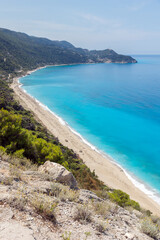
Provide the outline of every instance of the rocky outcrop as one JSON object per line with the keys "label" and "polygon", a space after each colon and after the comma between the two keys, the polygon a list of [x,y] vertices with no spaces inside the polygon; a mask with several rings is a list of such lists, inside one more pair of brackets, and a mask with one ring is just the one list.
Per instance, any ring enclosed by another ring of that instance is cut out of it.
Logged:
{"label": "rocky outcrop", "polygon": [[61,165],[60,164],[48,161],[47,161],[42,165],[40,166],[38,170],[39,172],[48,173],[54,181],[56,181],[60,183],[62,183],[71,187],[72,188],[77,188],[77,182],[75,178],[72,173],[67,170],[66,168]]}

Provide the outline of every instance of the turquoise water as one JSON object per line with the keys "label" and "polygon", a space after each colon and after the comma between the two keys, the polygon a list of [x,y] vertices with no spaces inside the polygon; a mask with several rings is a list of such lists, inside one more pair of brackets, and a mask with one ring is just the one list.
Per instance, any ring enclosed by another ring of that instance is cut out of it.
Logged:
{"label": "turquoise water", "polygon": [[24,89],[30,94],[66,121],[69,125],[83,136],[87,140],[99,149],[108,154],[119,164],[135,177],[144,182],[150,187],[160,193],[160,56],[133,56],[138,60],[138,64],[95,64],[49,67],[42,69],[20,79]]}

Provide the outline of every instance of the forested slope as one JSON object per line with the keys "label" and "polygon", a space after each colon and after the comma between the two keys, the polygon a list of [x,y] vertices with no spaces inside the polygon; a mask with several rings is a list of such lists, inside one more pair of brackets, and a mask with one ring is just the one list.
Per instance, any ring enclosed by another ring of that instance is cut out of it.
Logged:
{"label": "forested slope", "polygon": [[24,70],[33,69],[40,66],[56,64],[61,64],[84,63],[94,63],[109,62],[130,63],[134,63],[137,61],[129,56],[120,55],[113,51],[114,50],[107,49],[103,51],[91,51],[84,49],[75,47],[68,42],[64,41],[52,41],[48,39],[29,36],[26,34],[8,30],[6,29],[0,28],[0,73],[11,73],[15,71],[19,71]]}

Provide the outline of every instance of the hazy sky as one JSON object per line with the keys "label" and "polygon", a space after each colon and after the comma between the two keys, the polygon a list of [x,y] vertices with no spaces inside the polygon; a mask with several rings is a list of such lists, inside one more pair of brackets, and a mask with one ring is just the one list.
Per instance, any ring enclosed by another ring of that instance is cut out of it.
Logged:
{"label": "hazy sky", "polygon": [[49,38],[53,40],[67,40],[76,46],[91,49],[101,49],[110,48],[120,53],[129,54],[160,54],[160,0],[78,0],[0,0],[0,27],[6,28],[17,31],[25,32],[30,35],[40,36]]}

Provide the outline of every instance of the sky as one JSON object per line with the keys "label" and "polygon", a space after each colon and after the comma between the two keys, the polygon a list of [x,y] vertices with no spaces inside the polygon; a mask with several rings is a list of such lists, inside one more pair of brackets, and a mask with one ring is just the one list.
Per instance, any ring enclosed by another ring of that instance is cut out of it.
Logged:
{"label": "sky", "polygon": [[70,42],[77,47],[87,48],[88,49],[104,49],[108,48],[113,49],[119,53],[126,54],[160,54],[160,0],[78,0],[0,0],[0,27],[10,29],[15,31],[24,32],[30,35],[48,38],[52,40],[65,40]]}

